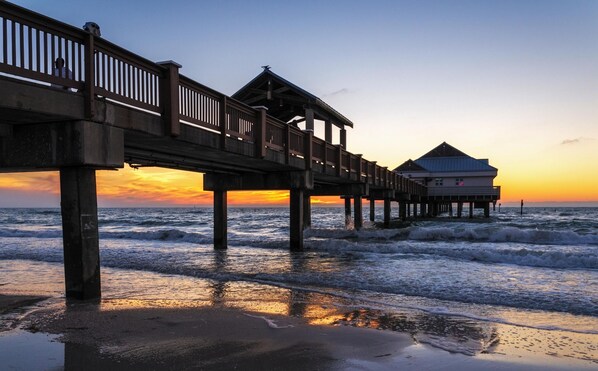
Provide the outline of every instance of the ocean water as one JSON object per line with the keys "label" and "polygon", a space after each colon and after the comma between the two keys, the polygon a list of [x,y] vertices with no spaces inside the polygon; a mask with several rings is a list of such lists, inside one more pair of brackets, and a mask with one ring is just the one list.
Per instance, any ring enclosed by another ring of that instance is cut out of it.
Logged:
{"label": "ocean water", "polygon": [[[367,222],[361,231],[345,229],[343,209],[313,207],[312,228],[305,231],[305,252],[288,251],[288,208],[230,208],[228,216],[229,249],[216,252],[212,247],[212,210],[208,208],[168,209],[99,209],[101,259],[104,298],[137,301],[179,300],[204,305],[219,303],[250,310],[303,316],[313,323],[350,324],[411,333],[416,340],[467,354],[476,354],[496,345],[499,334],[501,347],[524,347],[526,336],[544,339],[541,346],[553,344],[562,351],[542,349],[546,353],[598,362],[598,208],[526,208],[523,216],[518,209],[502,208],[501,212],[493,212],[491,218],[457,219],[444,217],[400,223],[389,229]],[[60,296],[63,290],[61,220],[60,209],[0,209],[0,284],[23,293],[50,293]]]}

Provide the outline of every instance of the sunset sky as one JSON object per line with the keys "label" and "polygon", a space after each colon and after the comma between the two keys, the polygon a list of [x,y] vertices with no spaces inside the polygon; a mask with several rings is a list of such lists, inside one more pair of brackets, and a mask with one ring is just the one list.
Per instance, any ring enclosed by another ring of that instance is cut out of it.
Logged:
{"label": "sunset sky", "polygon": [[[36,0],[14,0],[16,4],[79,27],[89,20],[100,24],[103,38],[154,61],[173,60],[183,65],[180,73],[230,96],[261,71],[260,66],[269,64],[273,71],[318,96],[356,123],[347,133],[348,150],[392,169],[410,158],[415,159],[444,141],[476,158],[490,158],[490,164],[500,169],[494,184],[502,186],[502,202],[580,202],[598,205],[598,0],[528,1],[294,1],[160,1],[64,0],[59,2]],[[98,171],[99,206],[166,206],[211,204],[211,193],[202,191],[202,174],[158,169]],[[21,206],[59,206],[58,173],[48,173],[0,174],[0,207]],[[241,193],[230,193],[229,200],[232,205],[287,204],[286,192]],[[328,198],[317,202],[335,202]]]}

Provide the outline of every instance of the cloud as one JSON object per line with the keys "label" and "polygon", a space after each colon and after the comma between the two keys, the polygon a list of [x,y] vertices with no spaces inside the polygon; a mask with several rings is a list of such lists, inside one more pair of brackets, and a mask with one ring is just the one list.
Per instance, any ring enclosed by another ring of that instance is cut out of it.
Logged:
{"label": "cloud", "polygon": [[596,139],[592,138],[582,137],[577,137],[579,138],[570,139],[566,139],[561,142],[561,145],[576,144],[582,142],[589,141],[593,141]]}
{"label": "cloud", "polygon": [[347,88],[343,88],[336,91],[329,93],[323,95],[323,97],[329,97],[339,95],[347,94],[351,91]]}

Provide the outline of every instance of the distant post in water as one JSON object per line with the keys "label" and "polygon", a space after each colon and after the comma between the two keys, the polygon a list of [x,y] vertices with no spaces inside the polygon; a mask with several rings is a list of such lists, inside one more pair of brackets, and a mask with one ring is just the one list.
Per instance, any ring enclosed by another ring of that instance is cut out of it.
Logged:
{"label": "distant post in water", "polygon": [[523,215],[523,210],[524,202],[522,198],[521,203],[521,207],[520,214]]}

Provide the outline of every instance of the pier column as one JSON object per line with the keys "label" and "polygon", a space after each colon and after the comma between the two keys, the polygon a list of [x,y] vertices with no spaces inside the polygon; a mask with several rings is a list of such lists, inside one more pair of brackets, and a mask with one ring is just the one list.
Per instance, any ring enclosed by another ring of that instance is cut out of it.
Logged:
{"label": "pier column", "polygon": [[100,265],[97,206],[96,183],[95,170],[91,168],[79,167],[66,167],[60,169],[61,206],[63,237],[63,245],[65,276],[66,298],[89,299],[101,297]]}
{"label": "pier column", "polygon": [[357,230],[361,229],[363,224],[362,200],[362,196],[354,196],[354,228]]}
{"label": "pier column", "polygon": [[351,200],[350,196],[343,196],[345,205],[345,227],[347,228],[350,226],[351,222]]}
{"label": "pier column", "polygon": [[399,201],[399,216],[401,220],[405,220],[406,218],[406,203],[403,201]]}
{"label": "pier column", "polygon": [[485,218],[489,218],[490,216],[490,203],[488,202],[484,204],[484,216]]}
{"label": "pier column", "polygon": [[417,216],[417,203],[414,203],[413,206],[413,217],[416,218]]}
{"label": "pier column", "polygon": [[214,201],[214,209],[213,213],[214,217],[214,249],[227,249],[227,191],[221,190],[215,190],[213,195]]}
{"label": "pier column", "polygon": [[457,218],[461,218],[462,216],[463,206],[463,202],[458,202],[457,205]]}
{"label": "pier column", "polygon": [[448,207],[449,215],[452,219],[453,215],[453,206],[452,202],[448,204]]}
{"label": "pier column", "polygon": [[384,223],[384,227],[388,227],[390,226],[391,206],[391,202],[390,198],[384,198],[384,220],[383,218]]}
{"label": "pier column", "polygon": [[303,199],[303,229],[311,227],[311,197],[308,195],[304,194]]}
{"label": "pier column", "polygon": [[294,188],[290,189],[290,249],[296,251],[303,250],[303,227],[304,215],[303,217],[304,209],[303,211],[304,204],[303,200],[304,196],[304,189]]}
{"label": "pier column", "polygon": [[370,221],[375,221],[375,200],[374,198],[370,198]]}
{"label": "pier column", "polygon": [[469,202],[469,217],[470,219],[473,218],[473,214],[474,204],[473,202]]}
{"label": "pier column", "polygon": [[406,213],[405,218],[410,216],[411,214],[411,203],[407,202],[405,203],[406,205]]}

